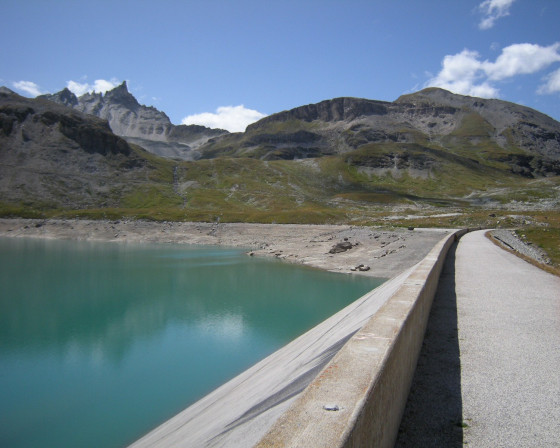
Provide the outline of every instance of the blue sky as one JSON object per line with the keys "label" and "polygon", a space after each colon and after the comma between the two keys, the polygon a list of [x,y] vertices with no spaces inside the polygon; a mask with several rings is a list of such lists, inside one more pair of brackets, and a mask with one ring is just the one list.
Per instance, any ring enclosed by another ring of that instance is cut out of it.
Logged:
{"label": "blue sky", "polygon": [[152,105],[167,113],[173,123],[192,122],[238,130],[264,115],[340,96],[350,96],[389,101],[431,85],[474,96],[495,97],[529,106],[560,120],[560,0],[377,0],[363,1],[305,0],[155,1],[1,0],[2,22],[0,29],[0,83],[26,96],[58,91],[68,86],[78,94],[91,89],[103,91],[126,80],[130,91],[143,104]]}

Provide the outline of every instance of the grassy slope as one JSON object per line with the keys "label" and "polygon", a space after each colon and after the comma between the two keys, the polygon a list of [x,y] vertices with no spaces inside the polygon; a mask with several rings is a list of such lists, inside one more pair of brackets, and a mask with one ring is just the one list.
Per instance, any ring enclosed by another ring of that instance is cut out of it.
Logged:
{"label": "grassy slope", "polygon": [[[351,152],[301,161],[283,160],[263,161],[255,158],[225,157],[188,162],[177,162],[155,156],[135,148],[146,161],[147,168],[139,172],[134,187],[119,197],[117,209],[122,210],[122,214],[165,219],[212,220],[220,216],[226,220],[269,222],[290,222],[353,221],[395,205],[426,205],[438,207],[469,207],[469,199],[479,196],[490,196],[498,202],[505,203],[513,200],[530,202],[558,195],[555,188],[560,182],[558,178],[530,179],[511,174],[506,167],[484,162],[480,151],[502,151],[495,147],[488,149],[489,145],[472,148],[456,142],[453,148],[444,149],[436,144],[408,144],[392,143],[366,144]],[[0,208],[1,215],[55,213],[71,214],[75,211],[54,210],[45,204],[3,204]],[[412,161],[410,167],[398,170],[376,168],[380,160],[392,160],[396,157],[408,160],[429,160],[429,165],[422,170],[415,170]],[[78,211],[95,215],[100,211]]]}

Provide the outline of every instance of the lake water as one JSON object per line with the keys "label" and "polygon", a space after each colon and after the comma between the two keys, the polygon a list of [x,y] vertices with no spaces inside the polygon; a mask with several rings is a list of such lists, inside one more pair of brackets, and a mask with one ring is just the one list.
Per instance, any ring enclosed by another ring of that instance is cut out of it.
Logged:
{"label": "lake water", "polygon": [[380,284],[381,280],[340,275],[266,259],[246,256],[242,250],[172,245],[141,245],[0,238],[0,447],[122,447],[132,442],[209,392]]}

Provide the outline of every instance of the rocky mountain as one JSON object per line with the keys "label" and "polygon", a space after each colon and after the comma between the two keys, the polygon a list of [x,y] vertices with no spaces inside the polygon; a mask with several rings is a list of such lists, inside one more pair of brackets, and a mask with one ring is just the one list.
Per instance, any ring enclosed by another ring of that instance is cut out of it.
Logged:
{"label": "rocky mountain", "polygon": [[429,88],[414,94],[401,96],[394,103],[354,98],[338,98],[300,107],[268,116],[249,126],[245,133],[225,135],[211,140],[200,149],[203,158],[212,158],[223,155],[239,157],[252,157],[265,160],[314,158],[323,156],[342,155],[352,164],[365,164],[366,169],[416,169],[427,170],[439,164],[438,158],[455,157],[467,163],[480,163],[507,168],[512,172],[531,177],[560,175],[560,123],[541,113],[526,107],[495,99],[484,99],[458,95],[436,88]]}
{"label": "rocky mountain", "polygon": [[[5,88],[0,88],[0,216],[28,213],[44,216],[130,216],[164,220],[183,220],[322,223],[327,222],[369,222],[380,214],[401,211],[492,209],[554,211],[560,208],[560,123],[536,111],[508,102],[461,96],[439,89],[428,89],[387,102],[353,98],[338,98],[277,113],[250,125],[244,133],[230,134],[195,126],[173,126],[162,112],[140,105],[123,84],[105,95],[89,94],[78,98],[67,90],[37,99],[24,98]],[[134,143],[140,142],[153,150],[172,157],[161,157],[147,152]],[[169,149],[174,141],[184,150],[179,156]]]}
{"label": "rocky mountain", "polygon": [[0,200],[5,203],[33,204],[45,207],[105,207],[118,205],[122,196],[134,191],[139,178],[145,177],[150,171],[147,160],[139,154],[123,139],[114,134],[104,120],[43,99],[31,99],[22,97],[3,87],[0,91]]}
{"label": "rocky mountain", "polygon": [[196,160],[199,156],[197,149],[211,138],[228,133],[224,130],[212,129],[195,125],[173,125],[167,115],[153,107],[141,105],[129,91],[126,82],[105,93],[87,93],[78,97],[66,88],[57,93],[44,95],[40,97],[98,117],[107,120],[113,132],[130,142],[138,145],[150,152],[164,157],[183,160]]}

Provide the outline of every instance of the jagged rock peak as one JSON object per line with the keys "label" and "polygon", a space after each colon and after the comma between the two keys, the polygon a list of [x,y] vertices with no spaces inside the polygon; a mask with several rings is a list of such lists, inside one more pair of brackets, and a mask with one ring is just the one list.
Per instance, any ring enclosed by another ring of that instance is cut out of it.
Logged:
{"label": "jagged rock peak", "polygon": [[67,87],[62,90],[54,94],[48,94],[37,96],[41,99],[46,99],[54,102],[60,104],[71,107],[77,106],[79,101],[75,94],[68,89]]}
{"label": "jagged rock peak", "polygon": [[140,105],[136,99],[128,90],[126,81],[123,81],[123,83],[113,89],[106,92],[104,97],[106,102],[120,103],[132,109],[139,107]]}
{"label": "jagged rock peak", "polygon": [[111,90],[114,91],[120,91],[124,92],[129,93],[128,91],[127,84],[126,80],[122,80],[124,81],[118,86]]}
{"label": "jagged rock peak", "polygon": [[212,138],[227,133],[227,131],[181,125],[177,126],[173,125],[166,114],[152,106],[141,105],[128,90],[127,81],[102,94],[97,92],[86,93],[78,98],[66,89],[56,94],[42,96],[46,99],[95,116],[108,121],[111,130],[117,135],[125,138],[130,142],[141,146],[153,153],[167,157],[186,160],[192,160],[198,157],[197,148]]}
{"label": "jagged rock peak", "polygon": [[131,95],[129,91],[128,92],[127,84],[126,80],[119,85],[110,90],[106,91],[105,96],[110,95],[115,97],[122,96],[127,96]]}

